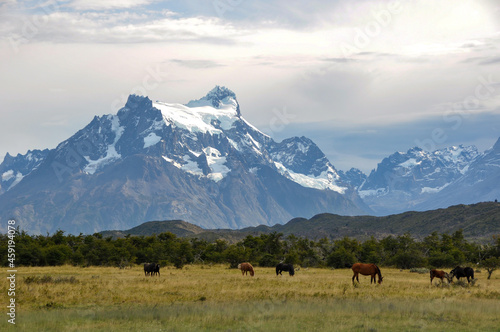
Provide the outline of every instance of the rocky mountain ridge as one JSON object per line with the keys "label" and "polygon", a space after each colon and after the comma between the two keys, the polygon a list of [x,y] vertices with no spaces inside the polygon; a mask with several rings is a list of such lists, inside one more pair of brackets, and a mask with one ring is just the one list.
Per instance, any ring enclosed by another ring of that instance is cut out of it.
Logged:
{"label": "rocky mountain ridge", "polygon": [[312,141],[304,137],[294,137],[278,143],[250,124],[242,117],[240,107],[233,92],[225,87],[216,87],[204,97],[190,102],[186,105],[152,101],[147,97],[130,95],[125,106],[114,115],[97,116],[84,128],[49,152],[40,164],[14,186],[0,196],[0,218],[15,218],[29,230],[36,233],[59,229],[75,232],[95,232],[103,229],[132,227],[145,221],[159,219],[184,219],[203,227],[240,228],[260,224],[271,225],[284,222],[298,215],[309,216],[326,211],[349,215],[366,213],[367,209],[352,187],[340,177],[336,169]]}

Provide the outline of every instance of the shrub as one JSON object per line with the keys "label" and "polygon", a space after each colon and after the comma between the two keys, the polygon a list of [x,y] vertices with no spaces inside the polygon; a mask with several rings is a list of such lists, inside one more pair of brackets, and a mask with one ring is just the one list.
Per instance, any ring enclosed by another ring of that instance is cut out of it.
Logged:
{"label": "shrub", "polygon": [[273,255],[269,254],[264,254],[259,261],[259,266],[264,267],[272,267],[276,266],[279,262]]}

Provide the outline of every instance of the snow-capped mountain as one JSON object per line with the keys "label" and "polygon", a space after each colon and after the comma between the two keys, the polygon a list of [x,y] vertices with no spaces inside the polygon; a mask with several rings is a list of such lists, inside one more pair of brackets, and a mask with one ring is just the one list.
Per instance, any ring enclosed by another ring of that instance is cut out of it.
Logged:
{"label": "snow-capped mountain", "polygon": [[480,154],[474,159],[471,162],[464,174],[434,195],[433,199],[422,203],[416,206],[417,209],[422,210],[433,209],[437,207],[448,206],[458,204],[467,204],[488,201],[492,201],[500,199],[500,137],[493,147]]}
{"label": "snow-capped mountain", "polygon": [[480,155],[475,146],[459,146],[428,152],[416,147],[409,150],[405,153],[397,152],[386,158],[372,171],[365,181],[358,189],[359,194],[368,205],[378,214],[389,214],[414,209],[426,201],[435,199],[436,194],[461,178],[467,173],[471,163]]}
{"label": "snow-capped mountain", "polygon": [[182,219],[204,227],[233,228],[285,222],[296,216],[310,217],[318,213],[363,214],[366,208],[353,189],[340,175],[317,146],[310,139],[294,137],[278,143],[243,119],[235,94],[227,88],[217,86],[204,97],[185,104],[153,102],[147,97],[130,95],[126,104],[116,115],[96,116],[87,126],[46,154],[42,162],[14,186],[0,196],[0,217],[14,218],[29,232],[49,232],[60,229],[75,233],[128,228],[150,220]]}
{"label": "snow-capped mountain", "polygon": [[0,165],[0,194],[1,194],[12,188],[20,182],[25,176],[29,174],[39,166],[41,162],[45,159],[49,152],[49,149],[43,150],[30,150],[24,155],[19,154],[14,157],[7,153],[3,161]]}

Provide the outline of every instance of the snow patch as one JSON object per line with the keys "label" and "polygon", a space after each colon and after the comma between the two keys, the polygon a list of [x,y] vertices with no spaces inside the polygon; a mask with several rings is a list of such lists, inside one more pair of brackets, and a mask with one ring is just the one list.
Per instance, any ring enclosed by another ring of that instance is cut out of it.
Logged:
{"label": "snow patch", "polygon": [[124,131],[124,127],[120,126],[119,117],[115,115],[109,115],[108,118],[111,122],[111,130],[115,133],[115,137],[114,142],[107,147],[106,155],[100,159],[94,160],[90,159],[88,156],[84,156],[88,163],[83,171],[89,174],[93,174],[100,168],[116,160],[121,158],[121,156],[116,150],[116,144],[121,137]]}
{"label": "snow patch", "polygon": [[162,158],[166,161],[170,163],[176,167],[180,169],[182,168],[182,165],[177,162],[176,161],[165,156],[162,156]]}
{"label": "snow patch", "polygon": [[8,190],[12,189],[15,186],[24,178],[23,174],[21,172],[17,172],[16,175],[16,177],[14,181],[10,186]]}
{"label": "snow patch", "polygon": [[18,173],[14,174],[14,170],[9,170],[5,172],[4,172],[1,177],[2,181],[8,181],[14,179],[14,180],[11,184],[7,190],[9,190],[11,189],[19,183],[24,177],[22,173],[20,172],[16,172]]}
{"label": "snow patch", "polygon": [[155,145],[161,141],[161,137],[156,135],[155,133],[150,133],[148,136],[144,137],[144,148],[147,148]]}
{"label": "snow patch", "polygon": [[363,199],[366,197],[373,196],[379,196],[386,193],[386,189],[384,188],[377,188],[379,189],[369,190],[362,190],[358,191],[359,196]]}
{"label": "snow patch", "polygon": [[296,173],[288,169],[282,164],[278,162],[274,162],[278,170],[282,175],[304,187],[305,187],[323,190],[328,189],[339,193],[344,194],[347,188],[339,186],[335,183],[335,175],[329,167],[329,171],[323,171],[320,175],[316,176],[310,175],[305,175],[300,173]]}
{"label": "snow patch", "polygon": [[202,170],[199,167],[197,163],[197,162],[191,160],[190,156],[189,155],[185,155],[183,158],[185,164],[181,166],[181,169],[191,174],[199,176],[203,176],[204,175]]}
{"label": "snow patch", "polygon": [[421,164],[421,160],[419,163],[415,158],[411,158],[406,161],[402,163],[398,164],[401,166],[405,168],[412,168]]}
{"label": "snow patch", "polygon": [[14,176],[14,172],[13,170],[9,170],[7,171],[2,174],[2,181],[8,181],[14,177],[15,175]]}
{"label": "snow patch", "polygon": [[424,187],[421,189],[421,193],[437,193],[441,191],[441,190],[445,188],[450,184],[446,184],[443,186],[434,188],[428,187]]}
{"label": "snow patch", "polygon": [[[176,161],[165,156],[161,156],[164,160],[172,164],[176,167],[186,172],[199,177],[205,177],[213,181],[218,182],[224,178],[231,170],[225,165],[226,161],[226,157],[221,155],[220,151],[212,147],[208,147],[203,149],[202,153],[206,156],[207,163],[210,169],[210,173],[206,175],[203,174],[203,170],[199,168],[198,162],[192,160],[190,155],[184,155],[182,158],[184,162],[183,164],[176,162]],[[189,151],[198,158],[202,154],[193,151]]]}
{"label": "snow patch", "polygon": [[226,157],[221,155],[220,151],[212,147],[208,147],[203,150],[206,156],[208,164],[212,172],[206,176],[216,182],[222,180],[231,170],[225,165],[226,161]]}

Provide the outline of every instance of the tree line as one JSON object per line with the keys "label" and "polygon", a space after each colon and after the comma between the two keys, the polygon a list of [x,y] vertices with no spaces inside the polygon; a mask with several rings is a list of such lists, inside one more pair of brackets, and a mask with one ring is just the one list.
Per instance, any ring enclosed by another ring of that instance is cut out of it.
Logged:
{"label": "tree line", "polygon": [[[305,267],[325,267],[342,268],[351,266],[354,262],[363,262],[406,269],[423,267],[430,268],[452,267],[464,264],[476,264],[497,268],[500,264],[500,236],[494,236],[489,244],[480,244],[466,240],[461,229],[450,235],[435,232],[419,241],[408,234],[377,239],[373,237],[363,241],[347,237],[335,240],[322,239],[314,240],[275,232],[256,236],[249,235],[237,243],[233,243],[220,239],[211,242],[197,238],[182,238],[168,232],[150,236],[128,236],[116,239],[109,237],[105,238],[99,233],[91,235],[65,235],[63,231],[58,231],[51,235],[31,235],[18,229],[15,239],[16,266],[54,266],[68,264],[79,266],[124,266],[149,262],[156,262],[164,266],[173,265],[179,269],[188,264],[224,263],[235,269],[239,263],[246,261],[262,267],[271,267],[281,262],[289,263]],[[0,234],[0,245],[2,252],[7,252],[9,236],[5,234]],[[0,257],[2,266],[8,266],[7,254]]]}

